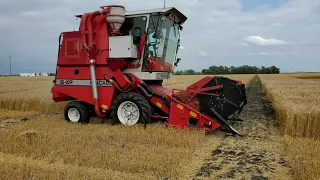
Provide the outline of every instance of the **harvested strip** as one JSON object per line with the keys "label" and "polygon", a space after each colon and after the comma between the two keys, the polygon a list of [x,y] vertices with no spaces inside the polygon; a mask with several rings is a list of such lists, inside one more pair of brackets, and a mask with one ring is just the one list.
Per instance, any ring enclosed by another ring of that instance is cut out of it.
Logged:
{"label": "harvested strip", "polygon": [[243,137],[226,135],[222,138],[221,143],[218,147],[212,150],[210,157],[206,159],[204,163],[197,173],[195,179],[254,179],[258,180],[273,179],[291,179],[291,169],[288,164],[283,141],[271,104],[267,100],[262,91],[261,85],[257,78],[255,78],[248,88],[248,104],[245,108],[241,118],[245,120],[241,122],[235,122],[233,126],[236,129],[243,135]]}

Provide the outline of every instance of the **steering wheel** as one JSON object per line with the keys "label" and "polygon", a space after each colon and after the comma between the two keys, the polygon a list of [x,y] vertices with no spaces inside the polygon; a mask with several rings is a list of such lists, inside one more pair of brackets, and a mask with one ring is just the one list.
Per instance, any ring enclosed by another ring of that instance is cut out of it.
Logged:
{"label": "steering wheel", "polygon": [[149,42],[148,45],[148,47],[153,46],[159,45],[161,43],[159,42]]}

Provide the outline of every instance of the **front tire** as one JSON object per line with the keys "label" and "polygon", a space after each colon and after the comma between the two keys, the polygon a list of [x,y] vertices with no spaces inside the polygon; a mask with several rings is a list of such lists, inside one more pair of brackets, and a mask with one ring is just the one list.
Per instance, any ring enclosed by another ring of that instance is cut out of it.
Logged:
{"label": "front tire", "polygon": [[111,112],[112,124],[115,124],[120,123],[126,126],[132,126],[138,123],[148,123],[151,117],[151,107],[148,102],[144,97],[139,94],[132,92],[128,92],[130,93],[123,93],[117,96],[115,100],[113,102],[111,108]]}
{"label": "front tire", "polygon": [[65,120],[72,123],[88,123],[90,118],[89,110],[88,106],[87,106],[83,103],[79,101],[73,101],[69,103],[68,103],[65,108],[64,112]]}

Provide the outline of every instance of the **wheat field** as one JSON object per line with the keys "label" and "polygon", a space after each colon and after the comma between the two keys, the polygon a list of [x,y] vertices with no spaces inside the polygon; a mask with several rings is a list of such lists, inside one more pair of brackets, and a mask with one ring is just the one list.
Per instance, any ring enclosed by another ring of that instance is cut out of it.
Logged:
{"label": "wheat field", "polygon": [[[95,123],[85,125],[68,123],[63,120],[63,110],[65,103],[54,103],[51,98],[52,77],[1,77],[0,82],[0,121],[7,122],[8,119],[13,119],[29,117],[36,117],[32,120],[11,125],[6,128],[0,128],[0,179],[158,179],[173,178],[188,179],[188,173],[193,168],[190,164],[190,160],[194,157],[194,152],[202,147],[205,140],[205,133],[201,130],[181,130],[167,127],[162,124],[149,125],[145,130],[142,126],[131,127],[113,126],[107,124]],[[205,76],[175,76],[171,79],[164,82],[164,87],[183,89],[192,83],[197,81]],[[230,78],[240,80],[248,84],[254,75],[231,75]]]}
{"label": "wheat field", "polygon": [[319,80],[320,78],[320,73],[298,73],[300,74],[296,73],[298,74],[292,74],[291,77],[293,77],[301,79],[307,79],[311,80],[312,79]]}
{"label": "wheat field", "polygon": [[[163,179],[167,178],[174,179],[190,179],[190,174],[194,170],[190,162],[198,151],[203,148],[206,136],[203,131],[179,130],[167,127],[162,124],[149,125],[146,129],[140,126],[133,127],[113,126],[106,124],[96,123],[85,125],[64,122],[62,113],[65,103],[54,103],[51,98],[52,77],[1,77],[0,82],[0,122],[12,123],[14,119],[35,117],[33,120],[7,126],[0,126],[0,179]],[[320,115],[320,82],[317,78],[320,74],[281,74],[279,75],[258,75],[268,98],[276,109],[276,116],[279,121],[286,145],[286,152],[292,157],[290,161],[295,179],[320,179],[320,173],[320,123],[319,119]],[[171,79],[164,82],[164,87],[182,89],[206,76],[198,75],[196,76],[175,76]],[[230,78],[241,80],[248,85],[255,75],[225,75]]]}
{"label": "wheat field", "polygon": [[319,81],[320,73],[315,73],[311,74],[289,74],[277,75],[259,75],[260,79],[269,99],[271,100],[276,110],[276,116],[280,123],[287,145],[287,150],[291,156],[293,170],[295,179],[320,179],[320,97],[320,79]]}
{"label": "wheat field", "polygon": [[22,111],[35,111],[43,113],[52,112],[57,112],[62,110],[60,104],[53,103],[51,95],[51,88],[53,85],[53,77],[2,77],[0,80],[0,108],[3,109]]}

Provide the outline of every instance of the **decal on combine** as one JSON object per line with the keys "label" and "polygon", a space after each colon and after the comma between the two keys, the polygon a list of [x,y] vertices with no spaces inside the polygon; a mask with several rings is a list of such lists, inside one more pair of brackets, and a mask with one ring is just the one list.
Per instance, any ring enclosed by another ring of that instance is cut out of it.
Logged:
{"label": "decal on combine", "polygon": [[103,104],[102,103],[101,107],[106,110],[108,110],[108,106]]}
{"label": "decal on combine", "polygon": [[155,104],[160,108],[162,108],[162,104],[158,102]]}
{"label": "decal on combine", "polygon": [[[92,81],[90,80],[81,80],[65,79],[56,79],[56,85],[60,85],[77,86],[92,86]],[[112,86],[112,83],[106,80],[96,80],[97,87],[98,86]]]}
{"label": "decal on combine", "polygon": [[180,104],[177,104],[177,107],[182,110],[185,108]]}
{"label": "decal on combine", "polygon": [[189,114],[194,117],[197,117],[197,114],[195,112],[191,111],[190,112]]}

